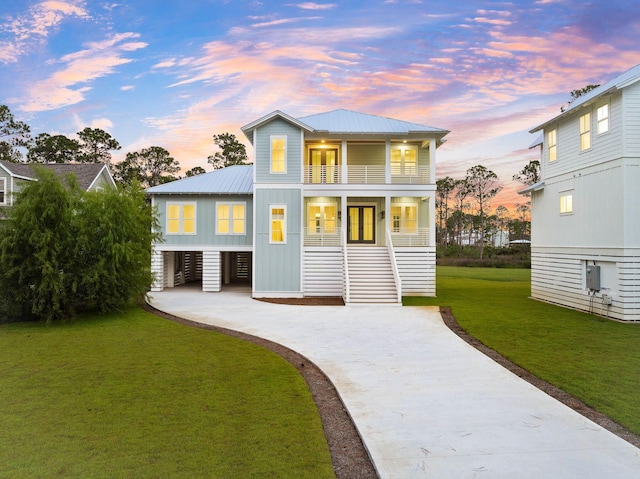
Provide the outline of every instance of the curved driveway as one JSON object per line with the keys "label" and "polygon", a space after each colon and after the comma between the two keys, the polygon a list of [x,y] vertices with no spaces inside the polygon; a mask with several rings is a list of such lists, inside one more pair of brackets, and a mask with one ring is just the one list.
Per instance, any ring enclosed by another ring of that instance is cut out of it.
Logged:
{"label": "curved driveway", "polygon": [[188,319],[244,332],[283,344],[305,356],[321,368],[334,383],[357,427],[382,479],[435,478],[439,479],[496,478],[631,479],[640,478],[640,450],[572,410],[508,371],[460,339],[445,326],[436,307],[364,306],[296,306],[272,304],[253,300],[247,292],[204,293],[190,289],[178,288],[151,294],[150,303],[158,309]]}

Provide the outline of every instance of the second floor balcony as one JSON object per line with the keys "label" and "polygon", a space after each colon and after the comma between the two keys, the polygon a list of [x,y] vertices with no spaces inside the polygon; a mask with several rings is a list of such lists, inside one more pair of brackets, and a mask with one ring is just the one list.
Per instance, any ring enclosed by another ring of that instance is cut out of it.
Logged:
{"label": "second floor balcony", "polygon": [[374,165],[309,165],[305,166],[304,175],[304,182],[307,184],[415,184],[422,185],[431,183],[430,170],[429,166],[416,166],[400,168],[401,167],[387,169],[386,165]]}

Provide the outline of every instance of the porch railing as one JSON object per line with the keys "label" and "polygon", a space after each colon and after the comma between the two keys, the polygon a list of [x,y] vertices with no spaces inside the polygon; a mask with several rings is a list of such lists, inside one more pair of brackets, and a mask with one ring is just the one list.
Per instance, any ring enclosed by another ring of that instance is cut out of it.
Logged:
{"label": "porch railing", "polygon": [[397,184],[428,184],[430,179],[430,167],[416,167],[408,171],[405,167],[405,172],[395,172],[392,167],[391,176],[391,182]]}
{"label": "porch railing", "polygon": [[329,233],[320,231],[314,228],[304,227],[304,246],[341,246],[340,228],[336,228],[334,232]]}
{"label": "porch railing", "polygon": [[404,229],[394,230],[391,231],[391,239],[394,247],[429,246],[430,232],[430,228],[419,228],[415,229],[409,230]]}
{"label": "porch railing", "polygon": [[304,180],[306,184],[338,184],[342,183],[341,165],[332,166],[320,165],[311,166],[307,165],[304,170],[305,180]]}
{"label": "porch railing", "polygon": [[385,165],[353,165],[348,167],[348,184],[385,184],[386,180],[385,169]]}

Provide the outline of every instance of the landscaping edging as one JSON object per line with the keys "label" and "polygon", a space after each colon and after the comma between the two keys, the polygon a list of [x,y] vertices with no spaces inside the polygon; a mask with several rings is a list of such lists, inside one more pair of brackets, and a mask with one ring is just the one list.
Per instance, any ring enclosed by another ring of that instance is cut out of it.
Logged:
{"label": "landscaping edging", "polygon": [[635,446],[640,448],[640,436],[630,431],[607,416],[594,409],[583,402],[557,387],[541,379],[507,359],[499,353],[485,345],[480,341],[470,335],[459,325],[450,308],[446,307],[440,307],[440,313],[447,327],[469,344],[508,370],[557,400],[604,428]]}
{"label": "landscaping edging", "polygon": [[334,385],[324,373],[312,362],[300,354],[280,344],[261,338],[244,333],[220,327],[189,320],[160,311],[145,302],[143,306],[146,311],[161,317],[185,325],[213,331],[237,338],[266,348],[279,355],[293,365],[306,381],[317,406],[331,455],[334,470],[337,479],[379,479],[379,476],[353,421],[342,401]]}

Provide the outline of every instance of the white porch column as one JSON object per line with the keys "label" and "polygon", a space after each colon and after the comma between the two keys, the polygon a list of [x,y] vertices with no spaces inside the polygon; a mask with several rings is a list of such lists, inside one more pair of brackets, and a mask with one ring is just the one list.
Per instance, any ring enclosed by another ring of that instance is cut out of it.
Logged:
{"label": "white porch column", "polygon": [[341,172],[341,183],[345,184],[348,183],[348,176],[347,153],[347,141],[342,139],[341,146],[341,155],[342,159]]}
{"label": "white porch column", "polygon": [[[343,194],[341,197],[341,221],[340,223],[341,231],[343,227],[346,230],[348,222],[347,196]],[[343,245],[341,246],[345,246],[347,245]]]}
{"label": "white porch column", "polygon": [[385,195],[385,217],[383,221],[384,223],[383,227],[385,242],[386,244],[387,234],[387,230],[390,229],[391,215],[391,198],[389,195]]}
{"label": "white porch column", "polygon": [[435,157],[436,153],[436,139],[431,139],[429,143],[429,164],[430,166],[429,179],[428,183],[432,184],[436,184],[436,161]]}

